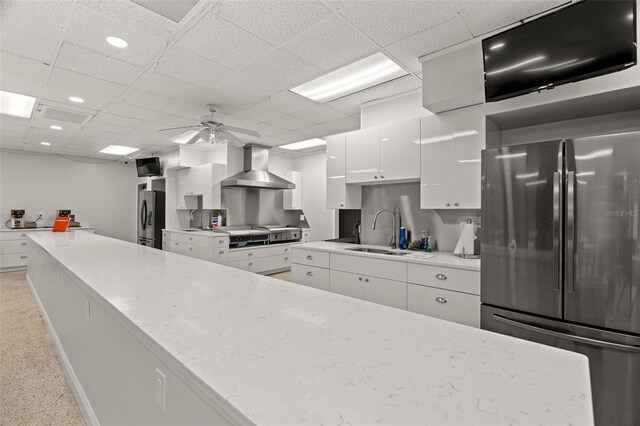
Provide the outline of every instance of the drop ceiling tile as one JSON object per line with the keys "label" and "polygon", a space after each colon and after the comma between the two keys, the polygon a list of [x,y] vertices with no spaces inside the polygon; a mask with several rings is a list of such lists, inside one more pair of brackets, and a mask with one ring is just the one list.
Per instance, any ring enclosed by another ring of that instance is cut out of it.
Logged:
{"label": "drop ceiling tile", "polygon": [[360,106],[365,103],[374,99],[372,95],[364,91],[362,91],[328,102],[323,105],[340,112],[344,114],[354,114],[360,112]]}
{"label": "drop ceiling tile", "polygon": [[0,4],[0,45],[2,50],[41,61],[48,64],[52,61],[65,26],[73,11],[74,5],[72,1],[19,1],[3,0]]}
{"label": "drop ceiling tile", "polygon": [[289,142],[295,142],[305,140],[309,138],[304,134],[297,131],[289,131],[289,132],[277,135],[276,139],[281,139],[283,144]]}
{"label": "drop ceiling tile", "polygon": [[2,114],[0,114],[0,129],[5,128],[9,126],[13,126],[17,127],[28,128],[30,123],[30,119],[26,118],[13,116]]}
{"label": "drop ceiling tile", "polygon": [[319,104],[307,98],[303,97],[288,90],[284,90],[271,96],[261,102],[262,105],[281,111],[281,112],[289,114],[319,105]]}
{"label": "drop ceiling tile", "polygon": [[418,89],[422,86],[422,81],[412,75],[406,75],[408,76],[401,77],[391,81],[365,90],[365,92],[373,97],[373,99],[380,99]]}
{"label": "drop ceiling tile", "polygon": [[346,115],[332,109],[321,105],[301,111],[296,112],[294,115],[313,122],[316,123],[322,123],[344,117]]}
{"label": "drop ceiling tile", "polygon": [[331,121],[323,124],[332,129],[333,133],[343,132],[358,129],[360,128],[360,120],[350,116]]}
{"label": "drop ceiling tile", "polygon": [[[65,35],[65,41],[84,47],[96,52],[139,66],[145,66],[151,63],[166,46],[166,40],[149,34],[143,31],[82,7],[76,7],[75,13]],[[112,47],[105,39],[109,36],[116,36],[128,42],[128,47],[124,48]]]}
{"label": "drop ceiling tile", "polygon": [[461,18],[455,18],[412,36],[399,42],[393,44],[385,48],[388,53],[398,60],[400,64],[410,71],[413,72],[421,70],[421,65],[418,60],[419,57],[440,50],[444,49],[472,38],[472,35],[467,27]]}
{"label": "drop ceiling tile", "polygon": [[309,120],[299,117],[292,115],[286,115],[269,121],[268,124],[274,125],[289,130],[294,130],[310,126],[316,123]]}
{"label": "drop ceiling tile", "polygon": [[317,1],[230,1],[224,0],[219,2],[214,6],[213,11],[239,26],[269,42],[278,45],[292,38],[332,13],[329,9]]}
{"label": "drop ceiling tile", "polygon": [[328,123],[321,123],[323,124],[318,124],[301,129],[296,130],[296,132],[299,132],[305,135],[307,139],[316,137],[320,138],[331,134],[338,133],[334,130],[335,126],[331,125]]}
{"label": "drop ceiling tile", "polygon": [[211,87],[225,77],[230,75],[233,71],[231,69],[203,57],[187,51],[175,46],[173,46],[160,58],[155,72],[162,74],[193,84],[204,87]]}
{"label": "drop ceiling tile", "polygon": [[0,52],[0,89],[6,91],[30,96],[37,97],[49,74],[50,67],[39,61],[22,57],[6,52]]}
{"label": "drop ceiling tile", "polygon": [[238,116],[234,114],[224,115],[222,120],[224,124],[236,127],[251,129],[252,130],[255,125],[259,124],[259,121],[245,117]]}
{"label": "drop ceiling tile", "polygon": [[272,136],[280,134],[287,133],[289,129],[273,125],[269,123],[260,123],[260,124],[253,126],[251,130],[257,131],[262,136]]}
{"label": "drop ceiling tile", "polygon": [[[31,128],[36,128],[43,129],[51,134],[61,134],[68,133],[73,134],[78,132],[83,128],[78,124],[47,119],[40,117],[35,117],[31,119],[29,124]],[[62,127],[62,130],[55,130],[50,128],[51,125],[58,125]]]}
{"label": "drop ceiling tile", "polygon": [[349,1],[329,2],[336,10],[365,34],[381,46],[385,46],[425,30],[455,17],[457,13],[454,3],[446,1],[417,1],[395,0],[377,0],[373,1]]}
{"label": "drop ceiling tile", "polygon": [[260,105],[254,105],[250,107],[236,112],[234,115],[251,119],[259,122],[263,122],[271,120],[280,117],[284,115],[284,113],[274,109],[258,104]]}
{"label": "drop ceiling tile", "polygon": [[172,99],[151,93],[141,90],[133,89],[129,89],[123,94],[122,99],[125,104],[156,111],[164,112],[176,105],[176,101]]}
{"label": "drop ceiling tile", "polygon": [[[134,131],[132,128],[99,121],[93,120],[83,128],[88,131],[114,134],[110,137],[121,137]],[[119,134],[121,136],[115,136]]]}
{"label": "drop ceiling tile", "polygon": [[63,43],[55,63],[56,67],[87,75],[93,77],[123,85],[127,85],[133,82],[135,78],[142,73],[143,68],[97,53],[85,49],[68,43]]}
{"label": "drop ceiling tile", "polygon": [[274,46],[214,14],[209,13],[178,41],[177,45],[186,50],[233,69],[240,69],[259,59],[275,47]]}
{"label": "drop ceiling tile", "polygon": [[118,115],[113,114],[106,112],[101,112],[96,116],[95,121],[106,124],[112,124],[117,126],[124,127],[132,129],[138,129],[142,127],[145,123],[145,121],[129,117]]}
{"label": "drop ceiling tile", "polygon": [[26,143],[39,143],[44,141],[54,143],[66,143],[72,140],[76,136],[76,132],[65,132],[55,131],[50,129],[36,128],[31,128],[27,133],[24,139]]}
{"label": "drop ceiling tile", "polygon": [[95,109],[100,109],[102,108],[124,90],[124,86],[58,68],[54,68],[51,73],[50,78],[42,93],[42,98],[50,99],[62,103],[69,105],[76,105],[68,100],[68,96],[77,96],[84,99],[83,107]]}
{"label": "drop ceiling tile", "polygon": [[319,22],[297,37],[282,45],[282,48],[294,54],[312,64],[326,71],[342,66],[373,53],[379,49],[377,45],[335,13],[330,17]]}
{"label": "drop ceiling tile", "polygon": [[[200,120],[195,120],[171,114],[163,114],[162,116],[152,121],[145,124],[140,130],[142,132],[146,132],[150,134],[150,136],[157,135],[157,137],[162,138],[162,135],[171,133],[168,131],[165,133],[157,133],[162,129],[177,127],[182,127],[198,125]],[[183,130],[177,133],[184,132]]]}
{"label": "drop ceiling tile", "polygon": [[11,135],[5,136],[0,132],[1,137],[0,138],[0,149],[21,149],[24,145],[24,141],[23,143],[24,135],[23,137]]}
{"label": "drop ceiling tile", "polygon": [[117,115],[131,118],[145,121],[149,121],[154,119],[162,115],[162,112],[139,107],[122,102],[119,102],[109,107],[107,111],[113,114]]}
{"label": "drop ceiling tile", "polygon": [[273,86],[259,79],[253,77],[241,71],[237,71],[220,81],[212,87],[213,90],[227,95],[231,97],[241,99],[251,103],[274,94],[280,91],[281,89]]}
{"label": "drop ceiling tile", "polygon": [[324,73],[323,70],[312,65],[307,64],[290,53],[283,50],[276,49],[244,69],[246,73],[273,85],[285,89],[289,89],[303,83],[313,79]]}
{"label": "drop ceiling tile", "polygon": [[195,105],[184,102],[181,102],[166,110],[166,112],[172,114],[193,120],[198,123],[202,115],[209,115],[210,113],[207,107],[202,105]]}

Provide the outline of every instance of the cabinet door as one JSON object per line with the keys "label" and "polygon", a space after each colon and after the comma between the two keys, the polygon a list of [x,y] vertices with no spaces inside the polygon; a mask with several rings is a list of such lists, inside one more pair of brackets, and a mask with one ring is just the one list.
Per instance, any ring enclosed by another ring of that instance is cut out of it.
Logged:
{"label": "cabinet door", "polygon": [[465,208],[480,209],[481,189],[481,152],[485,147],[485,130],[482,104],[452,112],[452,163],[453,193],[452,199],[454,208]]}
{"label": "cabinet door", "polygon": [[407,309],[412,312],[418,313],[478,328],[480,327],[480,296],[418,285],[408,284],[408,291],[407,298],[408,304]]}
{"label": "cabinet door", "polygon": [[222,208],[221,203],[221,190],[220,181],[226,178],[226,165],[222,164],[213,163],[202,166],[203,170],[198,176],[201,177],[202,181],[198,183],[197,187],[202,196],[202,209],[213,210]]}
{"label": "cabinet door", "polygon": [[365,277],[360,275],[340,271],[330,270],[330,291],[335,293],[360,299],[365,299]]}
{"label": "cabinet door", "polygon": [[292,278],[293,282],[299,284],[323,290],[330,291],[330,271],[327,269],[297,264],[292,264]]}
{"label": "cabinet door", "polygon": [[407,284],[403,282],[374,277],[366,276],[364,277],[365,285],[365,300],[376,303],[405,310],[407,309]]}
{"label": "cabinet door", "polygon": [[453,203],[452,199],[453,183],[451,166],[453,158],[452,145],[452,130],[450,112],[421,118],[421,174],[420,178],[421,196],[421,209],[439,209],[452,207]]}
{"label": "cabinet door", "polygon": [[197,208],[197,197],[193,195],[189,195],[189,192],[194,193],[188,189],[193,187],[193,179],[189,169],[181,169],[176,172],[176,209],[193,209]]}
{"label": "cabinet door", "polygon": [[373,127],[351,132],[346,134],[346,183],[356,183],[375,182],[379,181],[379,170],[380,166],[379,159],[379,127]]}
{"label": "cabinet door", "polygon": [[346,208],[346,134],[339,134],[330,136],[325,138],[327,143],[326,147],[327,169],[327,208],[339,209]]}
{"label": "cabinet door", "polygon": [[215,261],[214,260],[214,250],[212,246],[197,246],[197,245],[189,248],[189,256],[192,257],[211,262]]}
{"label": "cabinet door", "polygon": [[283,195],[283,208],[286,210],[297,210],[302,209],[302,173],[298,171],[291,171],[286,174],[285,178],[291,182],[295,184],[296,188],[289,190],[284,190]]}
{"label": "cabinet door", "polygon": [[404,179],[416,179],[420,177],[420,119],[413,119],[406,121],[384,125],[380,127],[380,180],[384,181]]}

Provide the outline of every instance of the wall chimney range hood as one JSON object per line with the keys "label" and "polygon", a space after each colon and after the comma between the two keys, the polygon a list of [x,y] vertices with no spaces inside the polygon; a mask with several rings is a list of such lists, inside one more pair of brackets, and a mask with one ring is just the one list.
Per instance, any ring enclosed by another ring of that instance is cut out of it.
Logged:
{"label": "wall chimney range hood", "polygon": [[256,144],[248,144],[244,146],[244,170],[222,181],[220,186],[229,188],[232,187],[281,190],[279,189],[296,189],[294,184],[268,171],[269,147]]}

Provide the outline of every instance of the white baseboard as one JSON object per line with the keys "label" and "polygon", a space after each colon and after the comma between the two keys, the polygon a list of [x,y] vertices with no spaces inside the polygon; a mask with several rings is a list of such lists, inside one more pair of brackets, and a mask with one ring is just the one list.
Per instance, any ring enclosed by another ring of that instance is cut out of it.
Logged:
{"label": "white baseboard", "polygon": [[86,424],[93,426],[99,426],[99,422],[83,389],[65,353],[60,341],[39,297],[28,274],[27,273],[26,279],[48,331],[55,344],[59,359],[61,363],[66,377]]}

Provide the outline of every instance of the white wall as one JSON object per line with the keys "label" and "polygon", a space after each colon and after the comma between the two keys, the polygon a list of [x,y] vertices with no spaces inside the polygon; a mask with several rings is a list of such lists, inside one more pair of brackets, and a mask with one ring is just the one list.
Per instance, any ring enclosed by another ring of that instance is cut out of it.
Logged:
{"label": "white wall", "polygon": [[26,209],[27,220],[34,220],[39,212],[44,212],[44,219],[39,224],[52,225],[57,209],[71,209],[81,224],[95,226],[98,234],[133,242],[136,238],[136,189],[137,175],[134,165],[126,166],[120,162],[98,163],[89,163],[90,159],[75,158],[69,159],[54,155],[31,153],[23,154],[0,152],[0,218],[3,227],[5,221],[10,219],[10,209]]}
{"label": "white wall", "polygon": [[302,172],[302,185],[303,189],[302,200],[304,214],[310,226],[313,241],[317,241],[334,238],[335,236],[335,222],[336,210],[326,208],[326,154],[324,151],[296,157],[293,160],[293,169]]}

